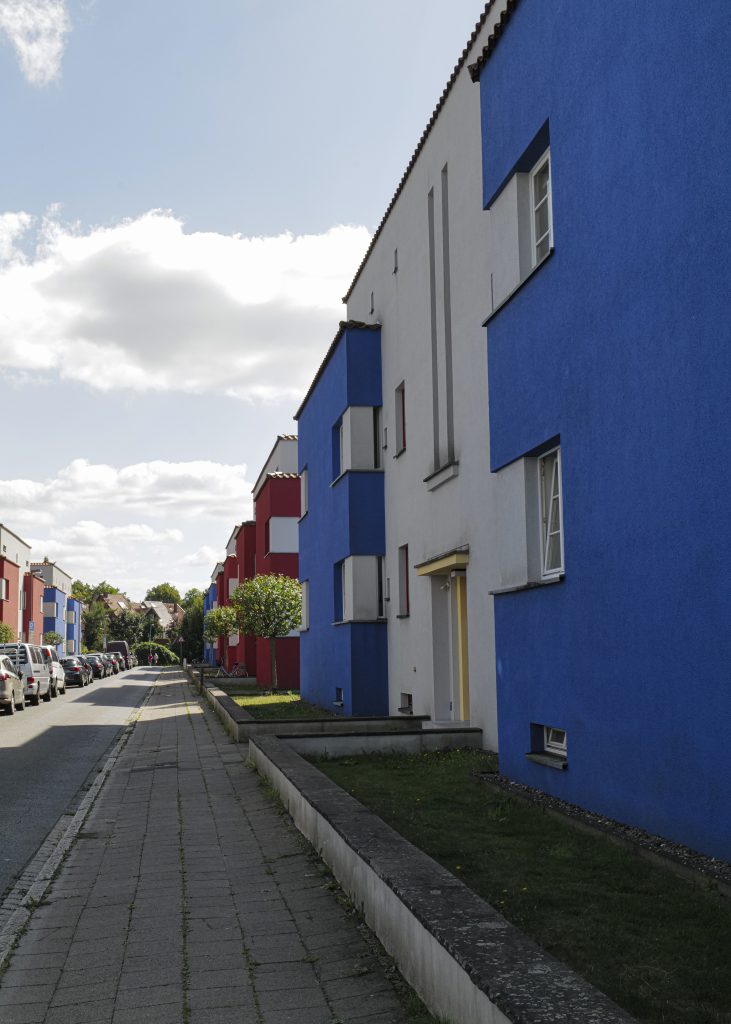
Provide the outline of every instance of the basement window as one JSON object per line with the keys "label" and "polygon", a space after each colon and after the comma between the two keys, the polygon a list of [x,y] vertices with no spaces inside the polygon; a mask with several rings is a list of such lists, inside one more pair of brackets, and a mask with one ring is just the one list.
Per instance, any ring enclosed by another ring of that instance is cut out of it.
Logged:
{"label": "basement window", "polygon": [[400,697],[400,705],[398,709],[399,713],[413,715],[413,694],[409,693],[401,692]]}
{"label": "basement window", "polygon": [[531,751],[526,754],[526,758],[539,764],[561,770],[566,769],[568,765],[567,754],[567,731],[560,727],[541,724],[531,723],[530,729],[531,739]]}

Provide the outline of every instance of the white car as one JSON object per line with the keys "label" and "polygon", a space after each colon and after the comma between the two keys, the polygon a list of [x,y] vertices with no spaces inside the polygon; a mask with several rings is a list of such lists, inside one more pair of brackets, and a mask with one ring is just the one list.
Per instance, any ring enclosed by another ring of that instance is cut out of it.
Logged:
{"label": "white car", "polygon": [[51,678],[51,696],[56,697],[59,693],[64,695],[66,691],[65,674],[55,647],[47,645],[42,645],[41,650]]}

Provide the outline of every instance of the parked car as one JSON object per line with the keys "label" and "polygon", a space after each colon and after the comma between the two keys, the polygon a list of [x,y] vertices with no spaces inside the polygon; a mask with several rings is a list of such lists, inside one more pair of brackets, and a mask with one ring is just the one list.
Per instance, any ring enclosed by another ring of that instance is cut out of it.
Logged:
{"label": "parked car", "polygon": [[23,710],[25,706],[25,699],[23,682],[8,655],[0,655],[0,707],[4,708],[6,715],[12,715],[17,710]]}
{"label": "parked car", "polygon": [[48,645],[41,645],[42,652],[51,677],[51,696],[55,697],[60,693],[65,693],[65,675],[57,652],[55,647]]}
{"label": "parked car", "polygon": [[61,664],[65,673],[65,680],[67,685],[76,685],[82,688],[88,684],[89,680],[89,670],[87,666],[83,664],[78,656],[69,656],[61,659]]}
{"label": "parked car", "polygon": [[101,679],[105,678],[107,674],[107,670],[102,657],[98,654],[89,654],[84,656],[92,671],[93,677]]}
{"label": "parked car", "polygon": [[115,661],[118,667],[118,671],[121,672],[125,670],[127,666],[125,657],[123,653],[118,651],[112,651],[108,652]]}
{"label": "parked car", "polygon": [[116,661],[106,652],[101,654],[101,656],[107,669],[107,674],[110,675],[118,673],[119,670]]}
{"label": "parked car", "polygon": [[7,655],[18,674],[23,679],[25,699],[35,706],[39,705],[41,697],[46,702],[51,701],[51,676],[39,646],[21,642],[0,644],[0,655]]}
{"label": "parked car", "polygon": [[131,668],[130,659],[130,651],[128,642],[124,640],[113,640],[107,642],[106,649],[108,653],[117,653],[121,655],[122,663],[121,668],[126,669]]}
{"label": "parked car", "polygon": [[80,661],[87,667],[88,671],[88,680],[91,684],[95,677],[94,670],[92,664],[88,655],[82,654],[78,655]]}

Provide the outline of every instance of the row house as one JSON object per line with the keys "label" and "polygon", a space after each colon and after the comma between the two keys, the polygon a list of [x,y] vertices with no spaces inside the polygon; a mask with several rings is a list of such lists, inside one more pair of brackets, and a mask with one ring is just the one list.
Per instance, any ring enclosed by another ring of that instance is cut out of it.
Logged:
{"label": "row house", "polygon": [[382,392],[381,388],[380,327],[354,322],[342,324],[298,412],[300,494],[299,561],[303,608],[300,641],[302,695],[315,704],[346,715],[387,715],[389,707],[387,660],[385,546],[383,449],[381,439]]}
{"label": "row house", "polygon": [[[300,529],[302,578],[310,592],[309,629],[303,637],[303,694],[330,707],[334,690],[359,694],[353,704],[361,714],[419,714],[443,724],[481,727],[486,747],[498,749],[492,597],[486,583],[495,548],[490,512],[494,487],[490,472],[484,327],[489,239],[482,207],[480,101],[467,69],[468,57],[480,52],[497,23],[497,4],[487,4],[345,296],[348,317],[336,346],[299,413],[302,470],[307,469],[310,483],[309,507]],[[323,639],[314,659],[315,637],[340,637],[342,608],[332,591],[345,593],[346,628],[352,635],[377,636],[374,674],[355,645],[348,667],[335,653],[348,645]],[[341,430],[346,453],[341,483],[330,459]]]}
{"label": "row house", "polygon": [[[299,551],[298,523],[300,512],[300,485],[298,473],[298,440],[296,435],[279,435],[258,477],[253,489],[255,536],[254,566],[256,575],[279,574],[299,578]],[[289,636],[277,639],[277,666],[278,686],[283,689],[296,689],[300,687],[299,631],[293,631]],[[272,685],[269,640],[256,638],[257,681],[266,689]]]}
{"label": "row house", "polygon": [[74,620],[69,622],[69,603],[73,579],[53,561],[31,562],[30,570],[44,581],[43,606],[43,633],[55,632],[65,639],[57,645],[58,654],[71,653],[69,644],[73,644],[73,651],[81,651],[81,603],[74,600],[71,612]]}
{"label": "row house", "polygon": [[494,0],[486,4],[344,299],[348,312],[298,412],[302,500],[299,530],[300,579],[303,585],[302,693],[317,704],[346,713],[428,715],[433,722],[481,727],[485,747],[499,751],[502,774],[560,798],[726,859],[731,855],[727,803],[731,774],[725,736],[731,713],[726,679],[731,652],[727,610],[731,560],[725,541],[729,486],[718,467],[730,437],[723,216],[731,144],[727,130],[729,22],[724,5],[713,4],[697,19],[671,19],[661,4],[553,5],[536,0]]}
{"label": "row house", "polygon": [[512,0],[501,17],[501,31],[479,51],[471,70],[482,104],[483,204],[501,249],[491,254],[492,294],[485,292],[490,418],[490,468],[498,489],[494,531],[499,541],[491,582],[494,598],[501,771],[515,780],[722,858],[731,858],[728,806],[731,760],[728,756],[731,566],[728,534],[729,479],[722,469],[731,440],[726,217],[730,161],[728,56],[731,22],[726,4],[708,3],[694,18],[669,17],[666,4],[559,4]]}
{"label": "row house", "polygon": [[[238,585],[258,575],[276,573],[298,578],[298,523],[300,512],[300,485],[297,470],[297,436],[279,435],[258,477],[253,490],[254,519],[236,525],[227,541],[225,558],[215,566],[204,600],[204,615],[215,608],[228,606]],[[269,640],[236,633],[204,644],[204,658],[210,665],[219,665],[228,671],[255,678],[263,688],[272,686]],[[280,688],[299,688],[299,630],[277,641],[277,661],[278,681]]]}
{"label": "row house", "polygon": [[[29,595],[25,580],[30,571],[31,547],[4,524],[0,524],[0,621],[10,627],[15,638],[23,639],[25,629],[24,616],[26,608],[29,614],[33,614],[33,608],[41,626],[41,610],[38,603],[26,605]],[[38,587],[35,588],[36,598],[38,597]],[[33,632],[35,636],[35,619]]]}

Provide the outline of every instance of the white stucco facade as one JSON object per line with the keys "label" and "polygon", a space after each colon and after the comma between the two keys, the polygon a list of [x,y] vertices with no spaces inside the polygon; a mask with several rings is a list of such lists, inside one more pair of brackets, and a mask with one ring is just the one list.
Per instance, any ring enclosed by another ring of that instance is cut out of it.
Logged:
{"label": "white stucco facade", "polygon": [[[396,714],[410,697],[414,714],[427,714],[437,721],[466,721],[483,729],[484,746],[497,750],[493,599],[488,592],[498,579],[495,525],[495,479],[490,475],[486,333],[483,322],[492,309],[491,274],[500,278],[499,288],[509,290],[511,274],[503,270],[500,253],[491,250],[490,214],[483,211],[479,88],[470,80],[467,65],[486,42],[505,3],[496,3],[488,12],[417,157],[347,297],[348,319],[382,323],[382,430],[386,513],[386,561],[390,714]],[[407,594],[398,571],[405,558],[408,565]],[[511,240],[511,253],[517,253],[517,239]]]}

